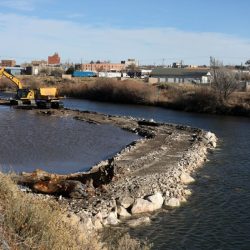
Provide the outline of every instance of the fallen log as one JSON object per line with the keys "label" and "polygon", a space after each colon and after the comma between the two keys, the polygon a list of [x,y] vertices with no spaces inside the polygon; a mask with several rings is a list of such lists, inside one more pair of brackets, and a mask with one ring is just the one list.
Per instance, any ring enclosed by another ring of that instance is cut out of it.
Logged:
{"label": "fallen log", "polygon": [[31,173],[24,172],[19,175],[14,176],[13,179],[20,185],[27,186],[33,191],[46,194],[57,195],[61,195],[66,197],[77,198],[84,198],[95,195],[96,189],[99,188],[98,192],[99,191],[107,191],[103,187],[107,184],[112,180],[114,176],[112,167],[101,166],[89,172],[83,173],[78,173],[65,175],[55,174],[49,173],[40,169],[38,169]]}
{"label": "fallen log", "polygon": [[62,180],[58,182],[56,182],[53,180],[49,181],[40,181],[36,183],[32,186],[34,191],[46,194],[61,195],[66,197],[75,198],[86,198],[95,194],[95,189],[83,184],[82,183],[78,181],[68,180]]}

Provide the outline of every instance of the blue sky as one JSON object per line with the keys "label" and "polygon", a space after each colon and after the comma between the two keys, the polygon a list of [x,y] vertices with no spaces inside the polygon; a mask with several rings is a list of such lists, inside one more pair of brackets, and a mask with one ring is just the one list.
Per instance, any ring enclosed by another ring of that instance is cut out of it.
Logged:
{"label": "blue sky", "polygon": [[159,64],[163,62],[169,64],[174,61],[184,60],[185,64],[208,64],[210,55],[222,60],[226,64],[243,63],[250,58],[250,34],[249,30],[250,18],[250,2],[246,0],[216,0],[205,1],[197,0],[181,0],[177,1],[159,0],[152,1],[146,0],[133,0],[121,1],[109,0],[83,1],[75,0],[70,2],[62,0],[0,0],[0,60],[7,57],[16,58],[17,62],[22,62],[37,59],[46,59],[47,55],[57,52],[61,55],[63,61],[77,62],[95,60],[110,60],[116,62],[129,58],[136,58],[142,64]]}

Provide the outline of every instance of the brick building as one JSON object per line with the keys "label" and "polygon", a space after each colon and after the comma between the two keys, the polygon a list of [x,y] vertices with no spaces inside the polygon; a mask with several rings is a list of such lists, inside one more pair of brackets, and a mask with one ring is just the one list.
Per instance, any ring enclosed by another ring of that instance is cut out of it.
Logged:
{"label": "brick building", "polygon": [[16,61],[14,60],[1,60],[1,66],[4,67],[14,67],[16,65]]}
{"label": "brick building", "polygon": [[46,65],[49,63],[45,60],[35,60],[31,62],[31,65],[38,66],[43,65],[41,66]]}
{"label": "brick building", "polygon": [[59,65],[60,63],[60,55],[59,57],[58,53],[54,53],[54,55],[50,56],[48,56],[48,64],[51,65]]}
{"label": "brick building", "polygon": [[119,72],[125,69],[125,64],[121,63],[115,63],[103,62],[99,62],[93,63],[95,62],[91,63],[93,62],[86,64],[82,64],[81,66],[81,70],[86,71],[104,72],[108,72],[113,71]]}

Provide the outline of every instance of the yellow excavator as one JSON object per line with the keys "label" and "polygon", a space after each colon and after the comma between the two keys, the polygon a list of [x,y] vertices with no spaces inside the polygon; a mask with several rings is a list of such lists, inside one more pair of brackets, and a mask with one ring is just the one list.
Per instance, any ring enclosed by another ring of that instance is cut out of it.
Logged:
{"label": "yellow excavator", "polygon": [[21,81],[16,77],[8,72],[7,72],[5,68],[1,68],[0,71],[0,79],[3,75],[4,76],[14,83],[17,87],[17,91],[15,99],[11,100],[11,105],[15,105],[24,106],[26,105],[35,106],[39,108],[59,108],[63,107],[63,104],[58,97],[57,88],[53,87],[46,87],[35,89],[24,88],[24,87]]}

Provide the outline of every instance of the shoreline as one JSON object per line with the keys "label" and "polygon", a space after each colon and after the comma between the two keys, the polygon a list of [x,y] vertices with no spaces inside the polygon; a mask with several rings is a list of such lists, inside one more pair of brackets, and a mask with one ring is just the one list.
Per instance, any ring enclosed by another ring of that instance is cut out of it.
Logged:
{"label": "shoreline", "polygon": [[[150,218],[148,214],[164,207],[174,208],[179,206],[192,194],[187,185],[195,181],[191,174],[195,174],[195,169],[202,166],[207,157],[208,151],[216,147],[217,138],[213,133],[190,127],[172,124],[160,123],[127,117],[106,115],[93,112],[65,109],[61,110],[32,110],[28,112],[41,115],[72,118],[77,120],[91,123],[97,126],[104,124],[109,124],[138,134],[144,138],[130,144],[114,156],[92,167],[88,172],[65,175],[53,175],[39,171],[32,174],[25,173],[17,178],[19,183],[28,185],[32,189],[38,191],[39,185],[45,176],[50,179],[49,183],[59,179],[75,185],[65,198],[63,193],[56,191],[55,199],[68,207],[68,217],[78,224],[88,230],[98,230],[111,225],[116,225],[124,221],[131,227],[150,222]],[[47,183],[47,188],[41,191],[46,194],[51,186],[47,182],[43,182],[43,188]],[[42,198],[45,195],[30,194]],[[32,176],[32,183],[30,178]]]}

